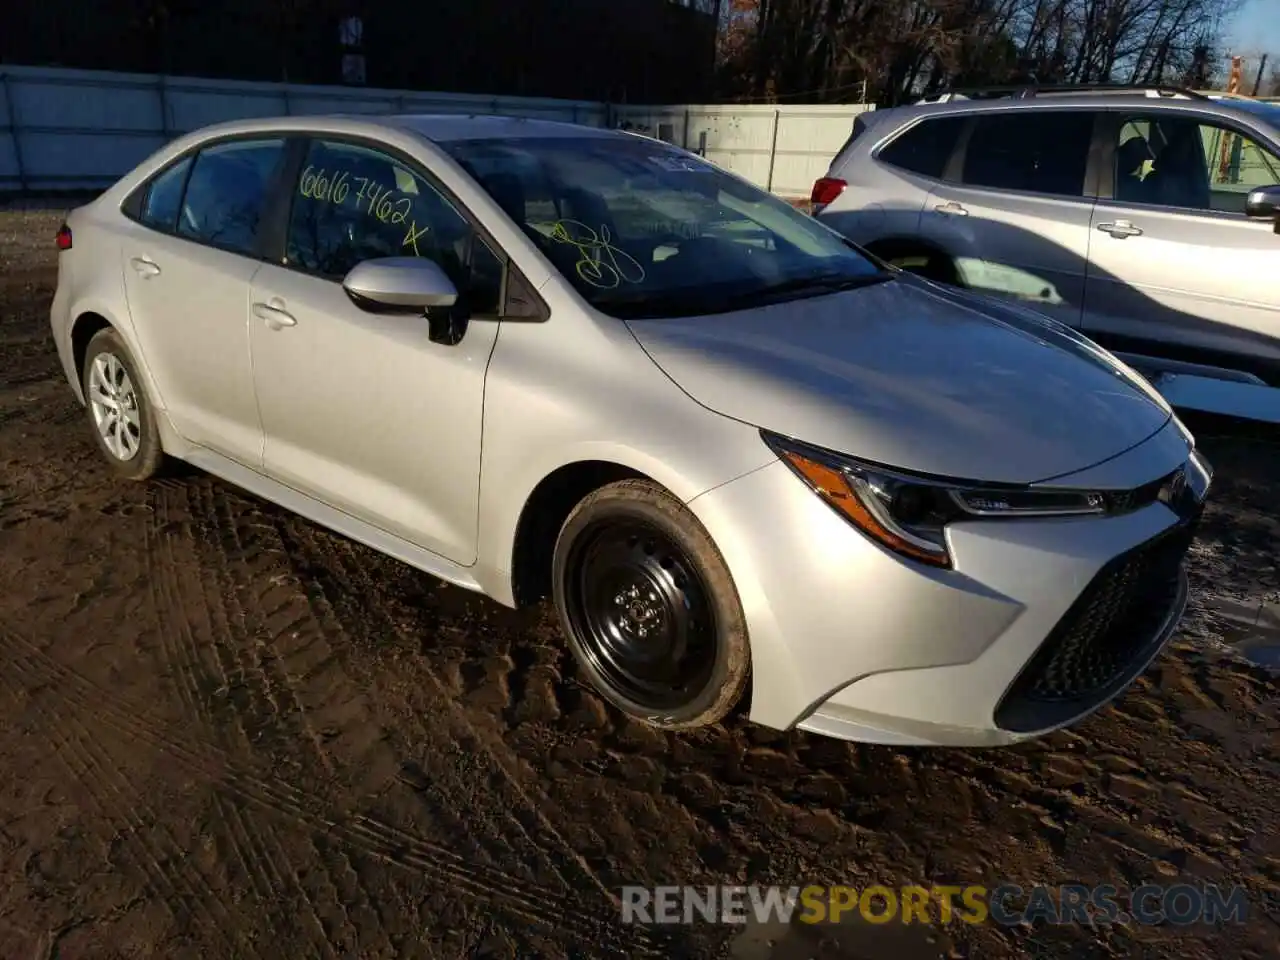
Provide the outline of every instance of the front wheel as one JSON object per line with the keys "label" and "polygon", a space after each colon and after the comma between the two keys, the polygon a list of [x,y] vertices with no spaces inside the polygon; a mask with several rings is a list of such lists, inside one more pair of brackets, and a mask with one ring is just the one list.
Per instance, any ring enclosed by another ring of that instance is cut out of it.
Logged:
{"label": "front wheel", "polygon": [[748,681],[750,658],[744,616],[731,576],[716,546],[696,518],[676,499],[651,481],[629,480],[607,485],[584,498],[565,521],[557,541],[553,563],[553,592],[560,620],[578,664],[603,696],[629,716],[666,729],[694,728],[717,722],[737,704]]}

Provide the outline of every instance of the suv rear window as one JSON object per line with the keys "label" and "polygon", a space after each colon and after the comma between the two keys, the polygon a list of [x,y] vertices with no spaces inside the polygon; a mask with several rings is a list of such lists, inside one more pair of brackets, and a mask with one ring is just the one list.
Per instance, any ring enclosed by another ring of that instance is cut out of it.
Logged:
{"label": "suv rear window", "polygon": [[967,118],[959,116],[930,118],[913,125],[880,150],[879,157],[882,161],[905,170],[937,179],[941,178],[966,122]]}
{"label": "suv rear window", "polygon": [[979,115],[969,140],[964,163],[963,182],[968,185],[1077,197],[1084,194],[1086,170],[1093,132],[1094,114],[1084,111],[1041,111],[1020,110]]}

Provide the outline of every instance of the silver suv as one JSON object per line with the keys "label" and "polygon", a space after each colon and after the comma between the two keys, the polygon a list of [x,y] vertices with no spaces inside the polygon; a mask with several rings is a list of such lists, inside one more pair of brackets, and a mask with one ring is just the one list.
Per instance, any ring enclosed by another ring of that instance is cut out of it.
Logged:
{"label": "silver suv", "polygon": [[812,192],[817,217],[880,257],[931,278],[1023,302],[1078,329],[1142,369],[1153,369],[1147,358],[1185,362],[1250,374],[1273,386],[1280,384],[1280,104],[1230,97],[1213,98],[1186,90],[1076,87],[989,91],[859,115],[850,138]]}

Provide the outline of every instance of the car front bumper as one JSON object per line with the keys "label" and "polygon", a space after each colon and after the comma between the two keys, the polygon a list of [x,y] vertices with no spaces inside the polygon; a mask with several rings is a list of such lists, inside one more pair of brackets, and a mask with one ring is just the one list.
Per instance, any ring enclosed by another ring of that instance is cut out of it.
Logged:
{"label": "car front bumper", "polygon": [[[719,544],[743,602],[752,649],[751,720],[781,729],[796,727],[844,739],[900,745],[991,746],[1015,743],[1070,725],[1122,693],[1156,656],[1175,629],[1187,598],[1182,562],[1202,497],[1181,514],[1160,502],[1110,517],[1001,520],[955,524],[948,530],[954,569],[937,571],[905,560],[870,541],[805,487],[780,461],[698,497],[690,505]],[[1174,420],[1156,436],[1100,466],[1057,481],[1062,485],[1123,489],[1140,486],[1189,463],[1191,444]],[[1150,592],[1145,603],[1128,607],[1146,611],[1093,636],[1126,596],[1139,587]]]}

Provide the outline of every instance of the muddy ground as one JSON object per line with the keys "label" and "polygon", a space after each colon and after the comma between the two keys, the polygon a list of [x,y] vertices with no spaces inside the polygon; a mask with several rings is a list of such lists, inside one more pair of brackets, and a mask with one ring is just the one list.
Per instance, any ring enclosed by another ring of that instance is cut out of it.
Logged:
{"label": "muddy ground", "polygon": [[[1129,694],[1081,727],[1038,744],[1002,751],[889,750],[753,728],[740,717],[702,733],[669,737],[622,720],[582,685],[545,608],[520,615],[438,582],[189,469],[144,486],[110,479],[56,364],[45,317],[54,282],[56,209],[0,210],[0,958],[267,957],[893,957],[1276,957],[1280,926],[1280,681],[1261,663],[1276,653],[1258,629],[1280,599],[1275,495],[1280,486],[1280,453],[1267,445],[1208,441],[1220,477],[1192,560],[1193,602],[1179,637]],[[619,925],[615,897],[621,884],[804,883],[1219,883],[1248,889],[1249,921],[1224,928],[859,927],[754,931],[702,925],[665,936]]]}

